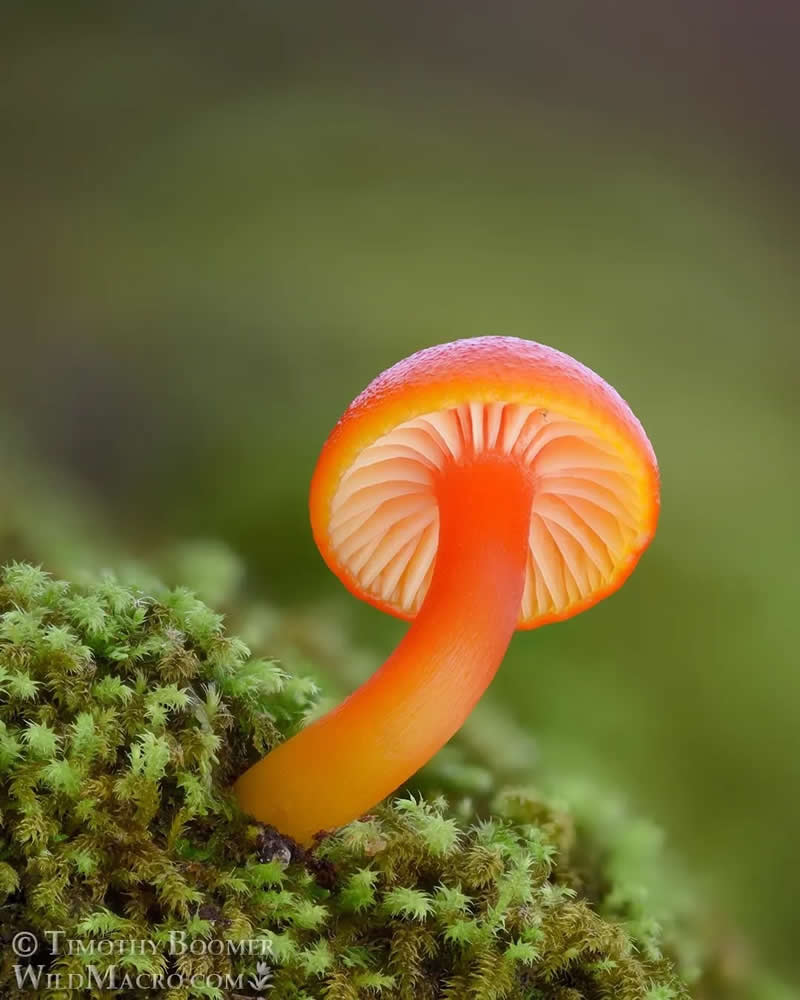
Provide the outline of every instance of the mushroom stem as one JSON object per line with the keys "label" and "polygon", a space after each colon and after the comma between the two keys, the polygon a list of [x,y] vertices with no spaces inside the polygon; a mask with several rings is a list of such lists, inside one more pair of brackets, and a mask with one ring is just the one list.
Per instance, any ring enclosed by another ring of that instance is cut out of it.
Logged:
{"label": "mushroom stem", "polygon": [[433,577],[422,608],[401,643],[378,671],[335,709],[316,720],[249,769],[239,779],[234,788],[243,811],[306,844],[317,831],[339,827],[367,811],[416,772],[456,733],[491,681],[504,656],[519,618],[524,581],[533,491],[532,478],[504,456],[484,456],[446,468],[438,478],[439,543]]}

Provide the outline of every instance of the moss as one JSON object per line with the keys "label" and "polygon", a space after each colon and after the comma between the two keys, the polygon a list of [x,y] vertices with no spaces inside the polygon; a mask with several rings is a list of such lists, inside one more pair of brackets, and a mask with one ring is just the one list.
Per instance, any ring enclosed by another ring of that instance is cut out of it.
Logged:
{"label": "moss", "polygon": [[[30,565],[9,565],[0,578],[0,811],[0,852],[8,898],[0,913],[3,937],[22,927],[42,934],[57,927],[78,938],[82,930],[102,928],[127,937],[151,937],[197,921],[199,909],[211,905],[235,932],[253,933],[255,912],[239,905],[242,895],[241,876],[232,874],[254,850],[253,833],[232,802],[228,788],[232,779],[302,720],[316,689],[308,680],[287,676],[274,662],[252,658],[241,640],[225,635],[219,617],[185,590],[163,591],[157,596],[121,586],[110,576],[82,589],[53,579]],[[62,963],[65,972],[80,962],[80,958]]]}
{"label": "moss", "polygon": [[[21,929],[35,932],[43,945],[30,967],[86,976],[89,963],[98,975],[162,976],[168,972],[212,976],[199,986],[118,989],[120,996],[233,996],[212,975],[257,976],[275,997],[503,998],[678,997],[685,991],[658,946],[658,934],[600,911],[565,839],[570,821],[529,793],[505,796],[494,819],[474,820],[453,814],[442,799],[399,798],[342,831],[323,837],[311,853],[242,817],[230,795],[230,782],[243,768],[300,725],[314,704],[315,684],[286,673],[273,661],[253,657],[243,642],[225,633],[221,617],[184,589],[125,587],[110,575],[80,586],[53,579],[31,565],[11,564],[0,576],[0,886],[0,935],[6,943]],[[63,932],[63,940],[117,942],[111,955],[84,949],[52,956],[52,930]],[[3,948],[3,996],[30,996],[31,979],[18,989],[12,949]],[[60,991],[41,982],[36,996],[101,996],[99,985]],[[200,954],[170,954],[170,934],[198,941]],[[127,941],[157,941],[154,953],[126,954]],[[209,940],[250,944],[222,953],[208,953]],[[256,995],[245,981],[243,996]]]}

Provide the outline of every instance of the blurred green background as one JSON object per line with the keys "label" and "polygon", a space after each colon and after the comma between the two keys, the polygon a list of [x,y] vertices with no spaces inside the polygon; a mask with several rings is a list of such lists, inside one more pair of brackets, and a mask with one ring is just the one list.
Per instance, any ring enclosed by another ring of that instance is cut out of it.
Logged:
{"label": "blurred green background", "polygon": [[800,885],[800,699],[798,587],[798,324],[799,7],[787,3],[555,4],[429,4],[200,3],[189,5],[6,4],[0,48],[3,81],[0,415],[23,433],[41,464],[69,475],[102,504],[116,534],[134,549],[185,536],[222,537],[244,557],[255,588],[282,606],[332,605],[359,644],[387,653],[404,628],[346,596],[316,554],[307,525],[306,490],[319,447],[345,405],[379,371],[421,346],[488,332],[535,338],[571,353],[615,384],[641,418],[660,458],[664,509],[658,536],[630,582],[617,596],[569,623],[517,636],[489,696],[538,741],[542,759],[618,786],[661,824],[775,966],[800,980],[796,914]]}

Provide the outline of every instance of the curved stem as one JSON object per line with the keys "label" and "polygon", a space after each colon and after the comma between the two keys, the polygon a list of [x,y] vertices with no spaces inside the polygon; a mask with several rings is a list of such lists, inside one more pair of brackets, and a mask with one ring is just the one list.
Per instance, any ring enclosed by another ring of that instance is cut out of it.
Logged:
{"label": "curved stem", "polygon": [[517,464],[501,457],[485,457],[444,470],[437,488],[440,520],[439,543],[432,582],[420,612],[396,650],[376,673],[341,704],[271,752],[239,778],[234,788],[243,811],[306,844],[317,831],[338,827],[358,817],[396,789],[432,757],[458,730],[492,679],[506,651],[519,616],[524,581],[533,485]]}

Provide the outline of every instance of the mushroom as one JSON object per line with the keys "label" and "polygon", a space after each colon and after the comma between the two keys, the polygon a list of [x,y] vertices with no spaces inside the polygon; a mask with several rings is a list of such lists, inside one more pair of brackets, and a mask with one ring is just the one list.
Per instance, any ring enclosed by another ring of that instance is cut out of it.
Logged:
{"label": "mushroom", "polygon": [[617,392],[588,368],[553,348],[515,337],[482,337],[426,348],[385,371],[349,406],[324,445],[311,483],[310,512],[314,538],[327,564],[356,596],[414,624],[382,667],[342,703],[273,750],[239,778],[234,788],[243,811],[306,844],[321,830],[339,827],[364,813],[409,778],[456,733],[497,672],[514,631],[563,620],[597,603],[622,585],[654,535],[659,509],[659,480],[656,459],[643,427]]}

